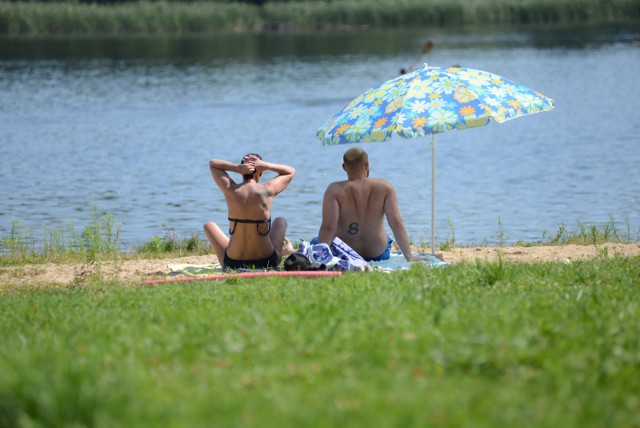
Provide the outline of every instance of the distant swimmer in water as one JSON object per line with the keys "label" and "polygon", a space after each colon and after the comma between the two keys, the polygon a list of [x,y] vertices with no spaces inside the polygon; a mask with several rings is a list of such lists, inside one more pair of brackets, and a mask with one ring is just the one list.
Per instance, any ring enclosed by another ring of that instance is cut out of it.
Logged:
{"label": "distant swimmer in water", "polygon": [[[433,48],[434,47],[434,43],[433,42],[429,40],[422,46],[421,51],[421,52],[418,56],[414,62],[415,63],[420,63],[421,61],[421,57],[425,55],[430,52]],[[403,75],[416,70],[417,69],[414,65],[410,65],[410,66],[406,68],[404,67],[401,68],[399,74]]]}

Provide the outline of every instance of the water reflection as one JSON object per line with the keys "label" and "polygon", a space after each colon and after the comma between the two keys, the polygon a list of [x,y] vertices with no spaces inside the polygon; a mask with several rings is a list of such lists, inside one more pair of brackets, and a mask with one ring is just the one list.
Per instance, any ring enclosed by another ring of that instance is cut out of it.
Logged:
{"label": "water reflection", "polygon": [[303,58],[324,55],[341,55],[353,53],[360,55],[381,55],[396,54],[400,51],[409,50],[420,32],[415,31],[317,32],[222,33],[211,35],[187,35],[116,37],[53,37],[44,39],[24,38],[14,38],[0,46],[0,57],[7,59],[70,59],[74,58],[91,59],[105,58],[114,59],[167,59],[177,63],[186,59],[197,59],[204,62],[230,59],[266,61],[281,57]]}
{"label": "water reflection", "polygon": [[562,26],[534,26],[496,29],[485,27],[473,27],[461,29],[424,29],[333,31],[322,32],[306,31],[242,33],[236,32],[223,32],[215,34],[197,35],[97,36],[55,36],[43,38],[25,37],[4,38],[0,46],[0,58],[37,60],[50,59],[105,59],[120,60],[124,59],[169,60],[174,63],[190,63],[194,60],[205,62],[224,60],[249,61],[270,61],[277,58],[292,57],[298,60],[325,56],[360,55],[379,57],[406,54],[418,56],[421,47],[428,39],[436,42],[435,49],[443,50],[464,48],[487,49],[497,48],[574,49],[595,48],[616,42],[633,44],[639,40],[638,34],[640,25],[608,25],[604,26],[582,25]]}

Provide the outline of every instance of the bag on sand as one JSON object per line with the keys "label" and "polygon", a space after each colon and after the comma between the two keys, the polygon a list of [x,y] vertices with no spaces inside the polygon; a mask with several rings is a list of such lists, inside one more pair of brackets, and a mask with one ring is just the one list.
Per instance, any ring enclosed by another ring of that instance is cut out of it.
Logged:
{"label": "bag on sand", "polygon": [[313,271],[326,270],[326,266],[323,264],[311,262],[311,260],[305,255],[301,253],[297,252],[290,254],[284,262],[284,267],[285,271]]}

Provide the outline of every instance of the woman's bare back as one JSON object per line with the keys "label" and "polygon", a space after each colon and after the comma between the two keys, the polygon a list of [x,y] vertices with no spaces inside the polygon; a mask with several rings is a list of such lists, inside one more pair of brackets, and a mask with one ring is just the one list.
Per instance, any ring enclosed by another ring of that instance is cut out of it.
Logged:
{"label": "woman's bare back", "polygon": [[[229,220],[229,231],[232,232],[227,252],[229,256],[236,259],[247,260],[266,258],[273,253],[274,247],[268,235],[270,227],[270,223],[246,223]],[[241,183],[231,192],[225,195],[228,208],[228,217],[232,219],[261,221],[270,220],[271,212],[271,205],[273,198],[265,186],[254,182]]]}

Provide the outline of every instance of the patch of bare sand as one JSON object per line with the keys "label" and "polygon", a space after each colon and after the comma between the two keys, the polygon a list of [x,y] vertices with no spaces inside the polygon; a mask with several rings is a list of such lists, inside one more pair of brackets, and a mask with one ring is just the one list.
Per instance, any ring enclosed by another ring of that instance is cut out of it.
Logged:
{"label": "patch of bare sand", "polygon": [[[80,264],[63,264],[57,263],[39,264],[0,268],[0,284],[18,286],[49,283],[62,284],[69,284],[75,281],[82,283],[96,275],[105,280],[116,280],[137,283],[148,280],[174,277],[169,268],[170,265],[183,264],[204,265],[217,263],[216,255],[204,255],[161,260],[151,259],[101,262]],[[518,246],[497,248],[493,247],[462,247],[437,253],[443,260],[453,263],[484,261],[496,261],[500,256],[503,261],[532,262],[530,263],[552,261],[567,262],[594,258],[598,256],[612,257],[617,256],[629,257],[640,256],[640,243],[625,244],[607,243],[597,247],[581,245],[541,246],[522,247]],[[428,249],[413,248],[417,252],[428,252]]]}
{"label": "patch of bare sand", "polygon": [[160,279],[173,275],[168,266],[178,264],[205,265],[217,263],[216,255],[206,255],[204,256],[192,256],[169,259],[148,259],[117,261],[104,261],[87,263],[71,264],[56,263],[38,264],[0,268],[0,284],[15,285],[23,285],[53,283],[58,284],[85,283],[94,277],[98,277],[104,280],[116,280],[128,282],[140,282],[152,279]]}
{"label": "patch of bare sand", "polygon": [[612,257],[617,256],[630,257],[640,255],[640,243],[625,244],[615,243],[607,243],[598,246],[588,245],[574,245],[540,246],[523,247],[519,246],[497,248],[493,247],[466,247],[456,248],[442,253],[444,260],[454,263],[462,262],[489,261],[495,261],[500,257],[503,261],[534,262],[546,262],[559,261],[563,262],[590,259],[600,256]]}

